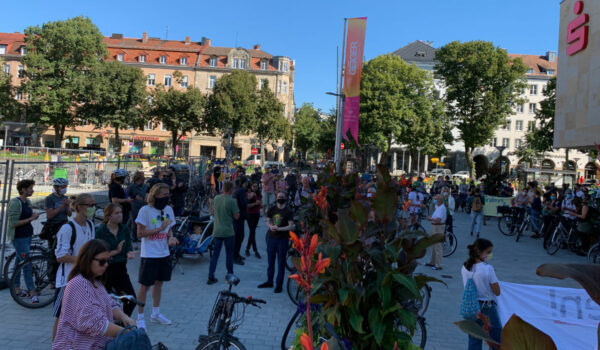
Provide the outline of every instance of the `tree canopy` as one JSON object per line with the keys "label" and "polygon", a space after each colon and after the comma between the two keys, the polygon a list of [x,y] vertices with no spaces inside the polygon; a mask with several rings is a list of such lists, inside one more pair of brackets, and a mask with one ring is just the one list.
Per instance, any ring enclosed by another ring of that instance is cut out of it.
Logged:
{"label": "tree canopy", "polygon": [[319,110],[315,109],[313,105],[309,103],[305,103],[297,110],[295,117],[295,121],[293,125],[294,139],[295,147],[304,157],[308,151],[315,150],[319,142],[321,131],[322,131],[319,114]]}
{"label": "tree canopy", "polygon": [[62,21],[48,22],[41,26],[32,26],[25,30],[27,52],[23,59],[26,69],[26,77],[23,87],[24,91],[30,95],[28,102],[38,113],[35,122],[47,126],[55,127],[55,143],[60,144],[63,138],[66,127],[73,127],[81,123],[78,114],[79,108],[86,99],[83,93],[90,90],[85,88],[89,81],[89,73],[97,68],[101,64],[101,60],[108,54],[102,34],[88,17],[76,17]]}
{"label": "tree canopy", "polygon": [[[5,120],[9,120],[13,118],[17,109],[16,102],[14,98],[14,89],[11,83],[11,75],[4,72],[4,70],[0,70],[0,116],[3,116]],[[4,61],[0,60],[0,67],[3,67],[3,62]]]}
{"label": "tree canopy", "polygon": [[506,122],[506,117],[513,113],[514,106],[520,102],[520,96],[525,87],[525,73],[527,68],[519,58],[511,59],[505,50],[494,46],[491,42],[480,41],[462,42],[454,41],[439,49],[436,53],[436,59],[440,62],[436,67],[437,73],[444,79],[446,87],[446,106],[448,114],[452,117],[456,126],[465,145],[465,154],[468,166],[472,170],[472,154],[475,148],[487,144],[498,127]]}
{"label": "tree canopy", "polygon": [[273,140],[283,139],[288,140],[290,139],[290,125],[288,121],[284,116],[284,106],[277,98],[269,86],[268,81],[265,81],[265,83],[259,91],[258,89],[256,123],[251,129],[255,132],[257,137],[260,141],[262,155],[262,145],[263,145]]}

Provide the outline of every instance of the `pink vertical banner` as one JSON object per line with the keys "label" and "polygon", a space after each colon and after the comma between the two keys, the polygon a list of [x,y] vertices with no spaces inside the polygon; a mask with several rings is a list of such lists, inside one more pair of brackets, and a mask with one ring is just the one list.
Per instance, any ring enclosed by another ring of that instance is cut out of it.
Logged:
{"label": "pink vertical banner", "polygon": [[343,119],[342,134],[343,138],[347,140],[348,129],[358,145],[359,112],[360,108],[360,85],[366,28],[366,17],[348,19],[345,54],[344,85],[343,89],[345,98],[343,110]]}

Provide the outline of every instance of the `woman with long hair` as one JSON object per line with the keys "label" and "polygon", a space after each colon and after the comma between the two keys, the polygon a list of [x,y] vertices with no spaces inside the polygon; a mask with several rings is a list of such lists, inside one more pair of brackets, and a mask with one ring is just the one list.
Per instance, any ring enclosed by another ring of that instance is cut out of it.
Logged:
{"label": "woman with long hair", "polygon": [[[493,267],[488,262],[492,257],[493,245],[491,241],[481,238],[477,238],[472,244],[467,247],[469,251],[469,257],[463,264],[461,271],[464,287],[468,280],[472,279],[476,287],[479,304],[481,313],[489,317],[491,328],[489,333],[491,338],[499,343],[502,327],[497,310],[496,297],[500,295],[500,286]],[[469,336],[469,350],[482,350],[482,340]],[[481,319],[476,321],[483,326]]]}
{"label": "woman with long hair", "polygon": [[262,205],[262,197],[260,191],[259,186],[257,182],[252,182],[250,189],[247,193],[248,202],[247,209],[248,216],[247,218],[249,229],[249,235],[245,252],[246,256],[250,256],[250,248],[252,248],[256,257],[260,259],[261,257],[258,251],[256,241],[256,230],[260,217],[260,209]]}
{"label": "woman with long hair", "polygon": [[68,275],[68,282],[64,292],[63,299],[64,309],[60,316],[57,333],[52,345],[52,350],[73,349],[103,349],[108,342],[122,331],[123,327],[116,325],[114,321],[121,321],[125,326],[136,325],[135,321],[124,313],[117,302],[112,300],[103,285],[103,281],[110,259],[110,250],[104,241],[94,239],[87,242],[81,247],[75,264]]}
{"label": "woman with long hair", "polygon": [[[106,281],[105,286],[108,292],[116,292],[116,294],[121,294],[136,295],[127,271],[127,260],[135,258],[132,248],[131,233],[129,227],[122,223],[123,213],[120,204],[109,203],[104,209],[104,218],[103,223],[96,229],[95,238],[104,241],[109,247],[110,262],[106,271]],[[130,317],[135,308],[135,304],[128,301],[125,301],[123,310]]]}

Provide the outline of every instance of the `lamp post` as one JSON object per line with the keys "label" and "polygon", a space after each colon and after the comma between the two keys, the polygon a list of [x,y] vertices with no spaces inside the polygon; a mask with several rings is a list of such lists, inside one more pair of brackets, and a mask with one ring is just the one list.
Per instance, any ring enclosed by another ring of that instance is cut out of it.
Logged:
{"label": "lamp post", "polygon": [[343,123],[342,118],[343,114],[342,111],[345,97],[343,93],[341,94],[330,92],[326,92],[327,95],[337,96],[336,121],[336,132],[334,152],[334,159],[337,173],[341,173],[341,147],[342,131]]}
{"label": "lamp post", "polygon": [[502,175],[504,171],[503,158],[503,152],[507,147],[503,145],[501,146],[495,146],[495,147],[499,152],[499,163],[501,168],[501,172],[500,174]]}

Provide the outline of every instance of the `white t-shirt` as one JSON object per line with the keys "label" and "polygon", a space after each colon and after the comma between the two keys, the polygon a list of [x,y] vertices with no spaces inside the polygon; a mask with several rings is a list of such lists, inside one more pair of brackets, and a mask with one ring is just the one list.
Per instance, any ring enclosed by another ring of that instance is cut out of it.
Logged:
{"label": "white t-shirt", "polygon": [[[576,208],[575,204],[572,203],[572,200],[566,199],[564,199],[562,203],[562,207],[568,209],[576,210]],[[571,219],[575,219],[576,217],[577,216],[570,214],[573,212],[569,211],[565,211],[563,214],[564,217]]]}
{"label": "white t-shirt", "polygon": [[445,205],[438,205],[440,206],[436,206],[436,208],[432,216],[430,217],[433,219],[441,219],[440,223],[443,224],[446,222],[447,214],[447,213]]}
{"label": "white t-shirt", "polygon": [[141,238],[141,257],[146,258],[160,258],[168,256],[170,255],[168,244],[168,233],[170,228],[175,225],[175,218],[173,210],[171,206],[167,206],[161,211],[148,205],[141,208],[135,221],[137,223],[144,225],[147,230],[153,230],[162,227],[162,221],[169,219],[173,221],[171,223],[166,229],[159,233]]}
{"label": "white t-shirt", "polygon": [[496,296],[493,292],[490,285],[498,282],[494,268],[490,265],[484,262],[474,264],[470,272],[463,265],[461,271],[463,282],[463,286],[465,286],[468,279],[472,278],[476,287],[479,300],[485,301],[496,300]]}
{"label": "white t-shirt", "polygon": [[[87,219],[83,226],[79,225],[75,220],[71,219],[69,221],[73,223],[76,230],[76,236],[72,251],[71,252],[70,245],[72,230],[71,226],[67,223],[60,228],[57,234],[57,246],[55,250],[55,254],[58,259],[67,255],[76,256],[83,245],[88,241],[94,239],[95,235],[94,224],[91,225],[92,229],[90,229],[90,223],[92,222]],[[57,288],[65,286],[67,283],[68,276],[74,264],[70,263],[60,263],[56,276],[56,280],[55,284]]]}
{"label": "white t-shirt", "polygon": [[[411,191],[408,196],[408,200],[412,201],[411,202],[411,206],[408,212],[413,213],[419,213],[421,209],[420,206],[424,198],[423,194],[416,191]],[[413,205],[419,205],[417,206],[412,206]]]}

